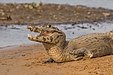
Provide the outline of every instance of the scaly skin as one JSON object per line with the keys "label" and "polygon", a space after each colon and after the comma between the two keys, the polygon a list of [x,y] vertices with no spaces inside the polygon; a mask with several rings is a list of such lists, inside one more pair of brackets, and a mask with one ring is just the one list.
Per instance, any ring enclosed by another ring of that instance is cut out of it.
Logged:
{"label": "scaly skin", "polygon": [[44,46],[47,52],[50,57],[51,58],[47,61],[45,62],[49,62],[53,61],[58,62],[63,62],[77,60],[81,59],[85,56],[87,56],[91,58],[96,57],[98,57],[111,54],[113,53],[113,32],[101,33],[88,34],[88,35],[81,36],[77,38],[73,39],[69,41],[66,41],[66,37],[65,33],[60,30],[57,28],[50,25],[45,25],[41,26],[35,27],[30,26],[26,27],[31,31],[40,33],[40,35],[36,36],[28,35],[28,38],[29,40],[43,43]]}

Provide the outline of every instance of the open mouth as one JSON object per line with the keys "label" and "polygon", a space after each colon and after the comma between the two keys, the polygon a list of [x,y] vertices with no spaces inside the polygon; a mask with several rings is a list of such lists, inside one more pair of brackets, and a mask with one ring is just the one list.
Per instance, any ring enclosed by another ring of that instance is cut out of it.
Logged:
{"label": "open mouth", "polygon": [[45,37],[50,35],[52,33],[46,32],[40,32],[39,36],[37,33],[37,35],[33,35],[29,34],[27,35],[28,39],[33,41],[34,40],[38,40],[38,37],[42,37],[41,36]]}
{"label": "open mouth", "polygon": [[[39,37],[40,36],[46,36],[50,34],[49,32],[39,32]],[[28,36],[32,36],[34,35],[28,34]],[[38,35],[35,35],[35,37],[38,36]]]}
{"label": "open mouth", "polygon": [[[30,38],[41,36],[47,36],[51,34],[51,32],[44,31],[40,31],[39,33],[38,31],[39,35],[38,34],[34,35],[30,34],[27,35],[29,39]],[[36,33],[36,32],[35,31],[35,33]]]}
{"label": "open mouth", "polygon": [[27,35],[29,39],[30,38],[41,36],[48,36],[53,33],[50,31],[46,31],[46,29],[39,28],[37,27],[38,28],[31,26],[27,26],[27,30],[28,29],[32,32],[39,33],[39,35],[37,34],[33,36],[34,35],[29,34]]}

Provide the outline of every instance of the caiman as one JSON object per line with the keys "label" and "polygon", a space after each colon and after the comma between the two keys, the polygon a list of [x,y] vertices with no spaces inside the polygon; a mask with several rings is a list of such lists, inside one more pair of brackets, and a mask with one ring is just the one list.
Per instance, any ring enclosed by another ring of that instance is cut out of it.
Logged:
{"label": "caiman", "polygon": [[30,26],[26,27],[31,31],[33,32],[37,32],[40,34],[36,36],[35,36],[28,34],[28,39],[32,41],[39,42],[43,44],[47,52],[50,57],[51,58],[44,62],[54,62],[52,61],[58,62],[62,62],[78,60],[83,59],[83,57],[87,57],[91,58],[104,56],[107,55],[113,54],[113,33],[112,31],[104,33],[94,33],[81,36],[78,37],[70,40],[68,41],[66,41],[66,37],[65,33],[61,30],[60,30],[56,27],[53,26],[49,24],[45,25],[39,26]]}

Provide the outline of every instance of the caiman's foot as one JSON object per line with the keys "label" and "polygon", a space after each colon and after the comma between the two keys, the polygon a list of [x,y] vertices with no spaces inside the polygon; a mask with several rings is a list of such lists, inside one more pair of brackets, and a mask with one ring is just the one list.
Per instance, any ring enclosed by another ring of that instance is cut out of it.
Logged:
{"label": "caiman's foot", "polygon": [[74,50],[69,53],[74,57],[74,60],[79,60],[83,59],[83,58],[85,54],[85,49],[83,48],[75,50]]}
{"label": "caiman's foot", "polygon": [[83,59],[84,56],[78,56],[73,58],[75,59],[73,60],[77,61]]}
{"label": "caiman's foot", "polygon": [[49,58],[48,60],[43,62],[44,64],[48,63],[52,63],[55,62],[53,59]]}
{"label": "caiman's foot", "polygon": [[90,52],[92,51],[87,49],[87,48],[79,48],[81,49],[74,50],[71,52],[70,53],[73,57],[74,55],[74,60],[78,60],[83,59],[84,56],[87,56],[91,58],[94,56],[92,52]]}

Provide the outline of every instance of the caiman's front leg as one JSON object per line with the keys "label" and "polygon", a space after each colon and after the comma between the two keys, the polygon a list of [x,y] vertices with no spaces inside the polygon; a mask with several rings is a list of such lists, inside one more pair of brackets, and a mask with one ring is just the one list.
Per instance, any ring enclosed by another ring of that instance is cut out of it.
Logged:
{"label": "caiman's front leg", "polygon": [[69,53],[73,56],[74,56],[74,60],[78,60],[83,59],[84,55],[88,54],[87,53],[87,49],[85,48],[79,48],[81,49],[74,50]]}
{"label": "caiman's front leg", "polygon": [[83,58],[84,56],[88,56],[90,58],[98,57],[109,54],[112,54],[112,49],[108,44],[107,46],[104,42],[104,44],[101,44],[97,46],[90,47],[86,47],[75,50],[74,50],[69,53],[75,57],[75,61],[76,60]]}

